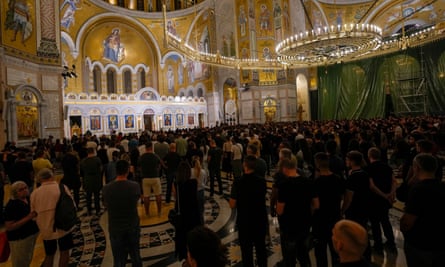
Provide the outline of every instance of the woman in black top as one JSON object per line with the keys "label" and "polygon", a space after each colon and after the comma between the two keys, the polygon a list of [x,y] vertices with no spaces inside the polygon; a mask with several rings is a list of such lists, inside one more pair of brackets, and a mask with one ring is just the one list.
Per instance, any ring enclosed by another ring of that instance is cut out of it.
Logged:
{"label": "woman in black top", "polygon": [[32,219],[37,216],[37,212],[30,212],[29,193],[28,187],[24,181],[17,181],[11,185],[11,198],[7,204],[5,210],[5,224],[7,236],[10,244],[11,252],[11,258],[12,266],[30,266],[33,257],[34,247],[38,233],[38,228],[36,222]]}

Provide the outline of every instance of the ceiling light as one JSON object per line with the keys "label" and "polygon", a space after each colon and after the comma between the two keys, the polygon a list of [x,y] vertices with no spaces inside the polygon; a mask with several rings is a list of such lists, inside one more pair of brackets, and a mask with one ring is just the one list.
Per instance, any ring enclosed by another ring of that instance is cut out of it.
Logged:
{"label": "ceiling light", "polygon": [[325,27],[299,33],[284,40],[277,45],[275,50],[278,55],[277,60],[284,64],[297,65],[303,64],[306,65],[319,65],[332,64],[343,61],[350,60],[360,55],[379,48],[382,38],[382,29],[372,24],[344,24],[335,26]]}

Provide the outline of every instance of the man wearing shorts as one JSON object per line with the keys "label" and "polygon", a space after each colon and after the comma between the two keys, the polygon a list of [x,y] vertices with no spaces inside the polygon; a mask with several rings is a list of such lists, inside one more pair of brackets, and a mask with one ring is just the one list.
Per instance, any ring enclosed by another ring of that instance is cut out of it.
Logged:
{"label": "man wearing shorts", "polygon": [[[56,205],[60,196],[60,191],[58,183],[55,180],[52,170],[46,168],[42,168],[37,175],[38,180],[41,182],[41,186],[34,190],[31,195],[31,211],[35,211],[37,213],[36,222],[39,228],[41,236],[43,240],[45,252],[45,259],[42,266],[47,267],[53,266],[54,256],[58,247],[59,247],[60,253],[59,264],[56,266],[63,267],[69,266],[69,251],[73,246],[73,241],[71,231],[64,231],[60,229],[55,229],[54,226],[55,213]],[[66,186],[65,188],[66,193],[71,196],[70,190],[66,190]]]}
{"label": "man wearing shorts", "polygon": [[140,156],[138,160],[138,164],[140,171],[142,179],[142,187],[144,202],[145,213],[147,216],[149,215],[150,199],[151,194],[155,194],[157,206],[158,212],[158,216],[162,215],[161,214],[161,207],[162,201],[161,197],[162,191],[160,177],[160,173],[161,161],[159,157],[153,152],[153,145],[151,141],[148,141],[145,145],[145,153]]}

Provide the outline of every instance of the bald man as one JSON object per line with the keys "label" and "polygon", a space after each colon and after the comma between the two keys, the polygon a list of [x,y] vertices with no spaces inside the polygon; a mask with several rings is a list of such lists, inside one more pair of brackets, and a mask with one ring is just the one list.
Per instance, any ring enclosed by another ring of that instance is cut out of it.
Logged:
{"label": "bald man", "polygon": [[349,220],[341,220],[336,223],[332,231],[333,232],[332,239],[334,248],[338,254],[340,259],[340,264],[336,266],[339,267],[346,266],[351,267],[370,267],[371,265],[364,259],[363,255],[368,245],[368,239],[367,232],[365,228],[359,224],[353,221]]}

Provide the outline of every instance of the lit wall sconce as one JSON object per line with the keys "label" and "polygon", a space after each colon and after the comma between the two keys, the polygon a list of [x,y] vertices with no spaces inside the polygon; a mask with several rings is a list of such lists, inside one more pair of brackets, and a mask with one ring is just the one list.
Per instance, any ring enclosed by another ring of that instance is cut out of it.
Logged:
{"label": "lit wall sconce", "polygon": [[73,63],[72,68],[70,68],[67,66],[63,66],[63,70],[61,74],[61,75],[66,81],[66,78],[76,78],[78,77],[76,73],[76,67]]}

